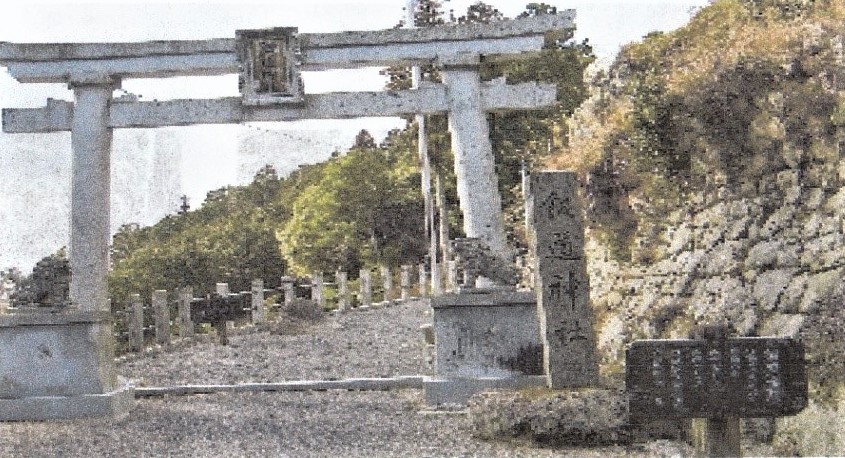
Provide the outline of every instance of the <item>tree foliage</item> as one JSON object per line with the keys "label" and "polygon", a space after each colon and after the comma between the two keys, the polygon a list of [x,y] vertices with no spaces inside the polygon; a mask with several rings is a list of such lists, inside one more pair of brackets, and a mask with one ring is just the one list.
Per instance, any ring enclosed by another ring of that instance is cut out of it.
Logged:
{"label": "tree foliage", "polygon": [[278,234],[284,254],[294,272],[304,275],[313,271],[333,271],[338,268],[355,273],[364,265],[384,264],[393,266],[420,259],[424,250],[422,230],[419,223],[422,213],[422,207],[418,189],[418,175],[411,155],[406,151],[368,147],[356,148],[326,165],[319,180],[304,190],[293,203],[292,217]]}

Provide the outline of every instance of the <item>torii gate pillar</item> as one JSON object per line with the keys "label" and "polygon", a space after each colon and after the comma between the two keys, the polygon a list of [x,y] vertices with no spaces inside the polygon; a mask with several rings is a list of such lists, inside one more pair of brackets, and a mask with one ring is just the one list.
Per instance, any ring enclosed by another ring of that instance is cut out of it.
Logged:
{"label": "torii gate pillar", "polygon": [[70,286],[70,300],[83,311],[108,311],[107,277],[109,265],[110,217],[110,160],[112,140],[112,130],[109,126],[109,114],[112,92],[120,83],[108,75],[97,75],[92,77],[72,78],[69,85],[74,91],[75,103],[71,129],[73,158],[72,166],[70,248],[69,257],[72,276]]}
{"label": "torii gate pillar", "polygon": [[109,264],[110,162],[112,131],[109,125],[111,98],[117,81],[107,76],[70,77],[75,100],[71,125],[73,157],[72,167],[71,226],[70,260],[72,277],[70,287],[71,306],[56,310],[42,310],[0,316],[0,405],[0,421],[43,420],[109,416],[122,417],[128,413],[134,394],[131,386],[118,381],[115,370],[113,328],[108,299],[107,278]]}
{"label": "torii gate pillar", "polygon": [[[479,56],[468,56],[444,63],[443,78],[446,85],[449,108],[449,127],[454,155],[454,168],[457,180],[457,191],[464,220],[464,229],[467,237],[480,238],[486,242],[494,254],[504,259],[510,259],[506,244],[501,202],[486,112],[483,107],[481,94],[482,88],[478,70]],[[489,280],[479,279],[479,286],[489,286]]]}

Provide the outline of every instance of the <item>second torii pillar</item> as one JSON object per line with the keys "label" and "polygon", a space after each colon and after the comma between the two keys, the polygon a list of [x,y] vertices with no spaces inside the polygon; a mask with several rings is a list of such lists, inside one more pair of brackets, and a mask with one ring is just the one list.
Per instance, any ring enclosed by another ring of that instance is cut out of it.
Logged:
{"label": "second torii pillar", "polygon": [[[457,179],[457,191],[463,216],[464,231],[467,237],[479,238],[486,242],[493,253],[505,259],[509,258],[506,246],[502,208],[486,112],[482,104],[481,95],[481,83],[479,73],[479,56],[472,55],[462,57],[451,62],[441,58],[444,67],[443,78],[446,84],[449,103],[449,128],[454,156],[454,167]],[[487,279],[479,279],[479,286],[489,286]]]}

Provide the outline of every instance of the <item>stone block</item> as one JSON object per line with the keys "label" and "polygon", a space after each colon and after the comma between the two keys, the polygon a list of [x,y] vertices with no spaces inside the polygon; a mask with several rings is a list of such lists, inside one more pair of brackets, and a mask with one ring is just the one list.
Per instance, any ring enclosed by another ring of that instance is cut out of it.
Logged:
{"label": "stone block", "polygon": [[542,375],[542,345],[540,340],[535,298],[532,292],[499,291],[487,292],[481,289],[456,294],[449,294],[432,298],[431,303],[433,310],[433,325],[436,338],[436,374],[442,378],[513,377],[523,375]]}
{"label": "stone block", "polygon": [[126,415],[132,398],[132,387],[118,382],[114,368],[114,347],[111,319],[109,312],[85,312],[66,310],[62,312],[32,311],[4,315],[0,317],[0,420],[7,421],[69,419],[75,418]]}
{"label": "stone block", "polygon": [[578,185],[575,172],[536,172],[531,175],[530,192],[526,205],[528,211],[531,243],[535,264],[535,290],[537,297],[537,310],[544,351],[544,368],[551,388],[590,386],[598,383],[598,365],[595,336],[593,330],[593,314],[589,295],[590,287],[586,269],[584,246],[585,240],[583,211],[577,193]]}

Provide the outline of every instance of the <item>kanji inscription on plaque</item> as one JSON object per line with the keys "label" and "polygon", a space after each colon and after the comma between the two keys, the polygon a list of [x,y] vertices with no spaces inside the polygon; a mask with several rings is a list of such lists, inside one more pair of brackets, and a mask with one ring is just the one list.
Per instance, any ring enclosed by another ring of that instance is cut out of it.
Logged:
{"label": "kanji inscription on plaque", "polygon": [[633,342],[626,353],[626,388],[629,394],[629,408],[632,416],[643,418],[682,418],[773,417],[797,414],[807,405],[807,381],[803,346],[797,340],[782,338],[731,338],[718,340],[643,340]]}
{"label": "kanji inscription on plaque", "polygon": [[285,103],[303,103],[303,90],[299,71],[300,59],[299,45],[297,37],[297,27],[284,27],[261,30],[240,30],[236,32],[238,55],[241,65],[239,84],[244,105],[265,105]]}

